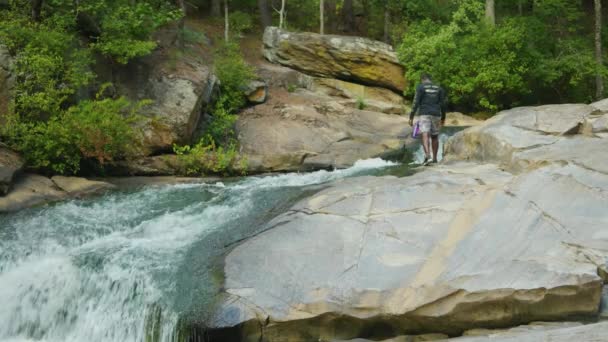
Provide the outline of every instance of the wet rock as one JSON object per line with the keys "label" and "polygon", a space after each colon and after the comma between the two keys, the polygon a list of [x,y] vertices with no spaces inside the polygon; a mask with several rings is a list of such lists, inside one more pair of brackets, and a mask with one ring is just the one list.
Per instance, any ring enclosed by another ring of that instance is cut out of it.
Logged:
{"label": "wet rock", "polygon": [[[425,334],[421,335],[401,336],[380,341],[382,342],[415,342],[432,341],[436,341],[445,340],[449,338],[449,336],[442,334]],[[371,340],[363,339],[354,339],[346,341],[334,341],[337,342],[372,342]]]}
{"label": "wet rock", "polygon": [[331,168],[341,168],[353,165],[357,160],[375,157],[399,150],[406,143],[413,143],[407,139],[410,130],[405,117],[348,108],[332,98],[301,89],[295,92],[272,95],[272,101],[249,109],[241,114],[236,126],[242,153],[247,157],[250,172],[309,170]]}
{"label": "wet rock", "polygon": [[405,89],[406,83],[403,67],[399,63],[397,57],[391,46],[384,43],[364,38],[328,35],[322,35],[311,33],[295,33],[282,31],[275,27],[267,27],[264,36],[264,56],[271,62],[280,64],[312,75],[339,79],[347,81],[391,89],[397,92],[401,92]]}
{"label": "wet rock", "polygon": [[[595,317],[598,313],[603,281],[597,274],[597,266],[606,260],[608,243],[605,195],[608,190],[608,176],[577,165],[552,165],[516,176],[502,171],[497,166],[459,163],[435,167],[407,178],[381,177],[361,177],[339,181],[269,222],[266,231],[240,244],[225,259],[225,301],[218,307],[212,327],[243,332],[242,340],[257,340],[262,333],[265,341],[347,340],[363,336],[377,340],[423,332],[456,335],[474,328],[502,328],[542,320],[568,320],[582,316]],[[539,336],[575,336],[565,329],[531,334],[530,341]],[[584,328],[585,336],[597,336],[597,327]],[[262,332],[238,330],[244,326],[259,326]]]}
{"label": "wet rock", "polygon": [[0,196],[4,196],[9,192],[12,183],[15,176],[20,172],[24,165],[23,159],[16,153],[12,151],[7,147],[0,142]]}
{"label": "wet rock", "polygon": [[71,197],[83,197],[102,193],[115,188],[115,186],[106,182],[89,180],[85,178],[77,177],[54,176],[50,179],[56,184],[56,186],[65,192]]}
{"label": "wet rock", "polygon": [[608,98],[590,104],[590,106],[591,106],[598,110],[602,112],[608,112]]}
{"label": "wet rock", "polygon": [[604,286],[602,293],[602,298],[599,313],[600,318],[603,319],[608,319],[608,286]]}
{"label": "wet rock", "polygon": [[58,188],[56,184],[50,179],[43,176],[31,174],[25,174],[17,179],[12,190],[5,196],[0,198],[0,213],[7,212],[16,211],[27,208],[65,199],[68,197],[67,193]]}

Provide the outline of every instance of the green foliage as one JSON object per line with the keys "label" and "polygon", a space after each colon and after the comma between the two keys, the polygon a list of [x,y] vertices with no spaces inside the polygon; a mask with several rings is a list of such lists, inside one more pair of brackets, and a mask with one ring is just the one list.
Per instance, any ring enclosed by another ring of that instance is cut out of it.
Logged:
{"label": "green foliage", "polygon": [[233,34],[237,36],[241,35],[243,33],[247,32],[251,30],[253,26],[252,18],[249,14],[239,11],[235,11],[229,14],[229,22],[230,28]]}
{"label": "green foliage", "polygon": [[362,97],[357,97],[356,101],[356,105],[357,109],[362,110],[364,110],[367,106],[367,105],[364,98]]}
{"label": "green foliage", "polygon": [[292,93],[296,91],[297,87],[297,85],[293,84],[289,84],[287,87],[287,91],[290,93]]}
{"label": "green foliage", "polygon": [[132,124],[139,119],[137,113],[146,102],[133,104],[124,98],[117,99],[99,99],[82,101],[45,121],[37,121],[22,117],[17,114],[9,116],[8,121],[0,133],[15,150],[22,152],[26,159],[29,167],[52,173],[67,174],[76,174],[80,169],[83,160],[93,160],[101,166],[116,159],[128,158],[135,153],[138,145],[139,137]]}
{"label": "green foliage", "polygon": [[67,101],[78,89],[87,85],[94,76],[90,68],[92,61],[91,53],[87,48],[79,47],[78,42],[71,33],[62,28],[42,23],[32,23],[25,17],[17,13],[4,13],[5,20],[0,21],[0,37],[15,56],[15,69],[16,79],[14,93],[14,109],[24,117],[35,118],[44,118],[59,113]]}
{"label": "green foliage", "polygon": [[[596,68],[593,55],[593,39],[582,34],[580,2],[563,0],[536,1],[534,15],[505,17],[493,28],[483,21],[483,2],[475,0],[462,0],[453,11],[451,21],[444,23],[427,19],[411,23],[398,48],[398,54],[407,71],[406,78],[417,81],[421,72],[428,72],[448,90],[450,102],[461,110],[495,111],[499,109],[520,105],[547,102],[588,101],[592,93],[593,79]],[[411,84],[406,94],[412,96],[415,84]]]}
{"label": "green foliage", "polygon": [[220,109],[232,114],[247,102],[243,93],[243,89],[254,76],[253,68],[245,62],[240,52],[239,46],[233,43],[226,43],[216,50],[215,57],[214,70],[221,83],[221,97],[218,103]]}
{"label": "green foliage", "polygon": [[208,173],[229,175],[227,174],[245,174],[247,167],[247,160],[239,157],[236,142],[232,142],[224,147],[215,145],[213,138],[208,135],[192,147],[188,145],[180,146],[174,145],[174,151],[178,157],[180,167],[183,174],[191,176],[200,176]]}
{"label": "green foliage", "polygon": [[181,17],[181,12],[163,2],[153,1],[132,3],[131,1],[110,1],[90,0],[82,4],[82,10],[88,13],[98,21],[101,31],[97,41],[91,45],[103,54],[112,58],[122,64],[126,64],[131,59],[147,55],[156,47],[156,43],[150,39],[152,34],[160,27]]}
{"label": "green foliage", "polygon": [[236,111],[247,103],[243,93],[243,88],[254,76],[253,70],[243,59],[238,46],[230,43],[220,47],[216,52],[214,70],[220,81],[220,95],[213,108],[211,120],[208,125],[204,136],[195,146],[174,146],[174,151],[178,156],[182,168],[182,172],[189,175],[199,175],[207,172],[228,174],[245,173],[247,161],[238,156],[237,145],[234,128],[237,118]]}

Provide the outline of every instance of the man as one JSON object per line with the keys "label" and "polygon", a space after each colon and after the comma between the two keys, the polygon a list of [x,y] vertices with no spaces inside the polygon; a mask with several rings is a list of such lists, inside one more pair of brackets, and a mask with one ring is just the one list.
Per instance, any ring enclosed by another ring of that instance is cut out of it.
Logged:
{"label": "man", "polygon": [[[441,127],[445,124],[446,110],[446,98],[444,90],[433,83],[429,74],[422,74],[421,79],[421,83],[417,86],[413,104],[413,108],[410,114],[409,122],[410,126],[413,126],[414,115],[418,114],[418,120],[422,137],[423,148],[425,153],[425,159],[422,165],[428,165],[431,161],[436,164],[439,145],[439,134]],[[433,154],[431,159],[431,146]]]}

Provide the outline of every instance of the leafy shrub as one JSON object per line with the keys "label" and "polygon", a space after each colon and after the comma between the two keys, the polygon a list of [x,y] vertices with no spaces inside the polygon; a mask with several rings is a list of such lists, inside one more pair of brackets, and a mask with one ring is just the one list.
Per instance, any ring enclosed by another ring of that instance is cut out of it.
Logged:
{"label": "leafy shrub", "polygon": [[357,97],[356,102],[356,108],[360,110],[364,110],[365,109],[367,105],[364,98],[362,97]]}
{"label": "leafy shrub", "polygon": [[158,28],[172,21],[179,19],[182,15],[180,11],[161,2],[143,1],[134,3],[130,1],[108,1],[87,2],[82,6],[82,10],[90,14],[98,22],[101,29],[101,33],[96,42],[91,45],[103,54],[114,59],[121,64],[126,64],[131,59],[147,55],[156,47],[156,43],[151,40],[151,36]]}
{"label": "leafy shrub", "polygon": [[229,14],[229,24],[230,28],[237,36],[242,34],[242,33],[250,31],[253,26],[252,18],[249,14],[239,11],[235,11]]}
{"label": "leafy shrub", "polygon": [[220,107],[228,113],[232,114],[242,107],[246,104],[246,99],[242,89],[254,78],[254,69],[245,62],[240,52],[239,46],[233,43],[225,43],[216,50],[215,55],[214,70],[221,83],[220,82],[221,97],[216,108]]}
{"label": "leafy shrub", "polygon": [[117,99],[99,99],[82,101],[45,121],[35,121],[24,118],[17,114],[10,115],[7,123],[0,133],[15,150],[22,152],[27,161],[28,167],[47,172],[63,174],[74,174],[79,171],[83,160],[92,160],[102,166],[108,162],[118,159],[128,158],[136,152],[139,139],[137,131],[133,127],[133,123],[139,119],[137,113],[146,102],[134,104],[124,98]]}
{"label": "leafy shrub", "polygon": [[247,160],[239,157],[235,140],[225,147],[217,146],[213,143],[213,139],[209,136],[205,136],[201,141],[192,147],[188,145],[179,147],[181,146],[174,145],[174,151],[178,157],[182,174],[183,173],[190,176],[203,175],[207,173],[220,174],[245,174],[247,166]]}

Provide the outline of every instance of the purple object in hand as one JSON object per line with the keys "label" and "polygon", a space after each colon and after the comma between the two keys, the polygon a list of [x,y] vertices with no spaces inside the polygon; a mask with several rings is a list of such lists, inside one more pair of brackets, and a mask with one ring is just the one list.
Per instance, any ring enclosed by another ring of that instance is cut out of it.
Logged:
{"label": "purple object in hand", "polygon": [[419,122],[416,122],[413,128],[412,134],[412,138],[417,138],[420,132],[420,129]]}

